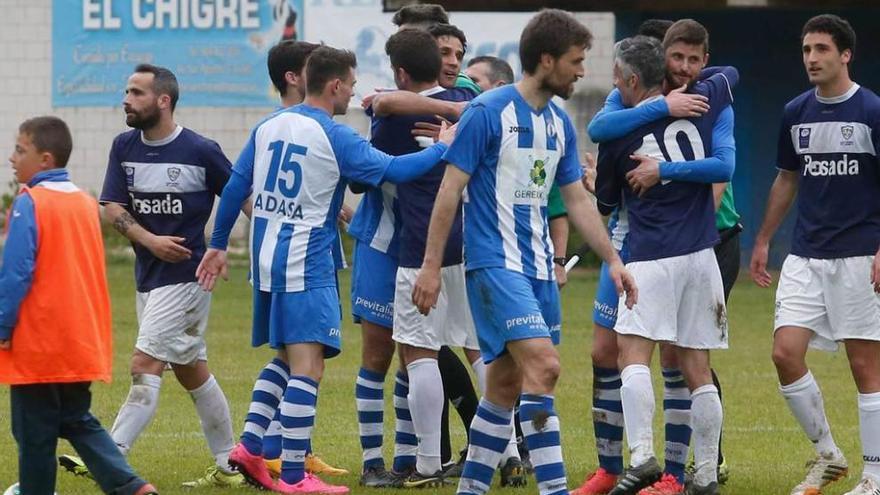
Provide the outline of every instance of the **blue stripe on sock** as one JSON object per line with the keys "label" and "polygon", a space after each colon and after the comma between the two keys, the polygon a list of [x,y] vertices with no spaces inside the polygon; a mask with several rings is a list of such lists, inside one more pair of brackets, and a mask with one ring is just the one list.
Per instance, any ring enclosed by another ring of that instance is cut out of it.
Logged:
{"label": "blue stripe on sock", "polygon": [[384,391],[381,389],[376,389],[367,387],[360,385],[356,385],[356,389],[355,391],[357,399],[380,400],[384,398]]}
{"label": "blue stripe on sock", "polygon": [[679,425],[666,423],[665,427],[666,441],[687,444],[689,444],[692,428],[688,425]]}
{"label": "blue stripe on sock", "polygon": [[372,371],[364,368],[360,368],[358,375],[359,376],[373,382],[379,382],[384,383],[385,375],[381,373]]}
{"label": "blue stripe on sock", "polygon": [[663,400],[663,406],[664,410],[674,409],[679,410],[683,410],[687,411],[691,409],[691,400],[667,399]]}
{"label": "blue stripe on sock", "polygon": [[624,427],[601,422],[597,422],[594,424],[596,437],[611,440],[622,440],[624,431]]}
{"label": "blue stripe on sock", "polygon": [[361,423],[366,423],[368,424],[377,423],[381,424],[384,419],[384,415],[382,411],[359,411],[358,414],[358,421]]}
{"label": "blue stripe on sock", "polygon": [[494,451],[503,452],[510,441],[510,438],[499,438],[487,434],[474,428],[471,428],[470,433],[470,444],[489,449]]}
{"label": "blue stripe on sock", "polygon": [[622,413],[622,400],[600,400],[596,399],[593,403],[594,408],[611,412]]}
{"label": "blue stripe on sock", "polygon": [[494,467],[487,466],[481,463],[472,461],[466,461],[462,474],[462,478],[473,479],[484,483],[489,486],[495,471]]}
{"label": "blue stripe on sock", "polygon": [[605,456],[599,455],[599,465],[609,473],[614,475],[618,475],[622,474],[623,470],[623,456]]}

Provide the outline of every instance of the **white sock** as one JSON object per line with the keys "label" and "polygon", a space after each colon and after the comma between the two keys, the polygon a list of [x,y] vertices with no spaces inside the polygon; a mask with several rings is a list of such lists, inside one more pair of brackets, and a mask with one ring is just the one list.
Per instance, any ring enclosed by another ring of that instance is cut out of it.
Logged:
{"label": "white sock", "polygon": [[808,371],[806,375],[788,385],[780,385],[780,390],[793,414],[802,427],[807,436],[813,443],[817,452],[820,456],[838,458],[843,456],[833,439],[824,408],[824,403],[820,389],[812,374]]}
{"label": "white sock", "polygon": [[150,422],[156,413],[162,378],[156,375],[144,374],[134,374],[132,378],[132,385],[126,400],[119,411],[110,432],[111,436],[123,455],[127,455],[137,438]]}
{"label": "white sock", "polygon": [[864,460],[863,477],[871,477],[880,484],[880,393],[858,394],[858,405],[860,421],[860,435]]}
{"label": "white sock", "polygon": [[206,382],[196,389],[189,392],[194,402],[206,440],[218,467],[225,472],[230,472],[228,457],[235,444],[234,436],[228,404],[225,396],[214,376],[210,375]]}
{"label": "white sock", "polygon": [[482,357],[478,357],[471,365],[474,371],[476,376],[479,389],[480,395],[485,395],[486,387],[486,365]]}
{"label": "white sock", "polygon": [[694,481],[697,486],[705,486],[717,481],[718,447],[721,431],[723,416],[723,411],[717,388],[714,384],[708,384],[695,389],[691,395],[691,420],[693,435],[695,470]]}
{"label": "white sock", "polygon": [[408,399],[410,411],[415,432],[418,439],[417,468],[418,472],[424,475],[432,475],[441,469],[440,447],[441,431],[441,420],[444,398],[442,386],[442,379],[436,358],[423,358],[414,361],[407,365],[407,371],[409,378],[409,392]]}
{"label": "white sock", "polygon": [[621,391],[625,430],[630,453],[630,465],[635,466],[640,466],[654,456],[653,445],[653,419],[655,408],[655,403],[650,368],[644,365],[629,365],[621,371],[622,386]]}

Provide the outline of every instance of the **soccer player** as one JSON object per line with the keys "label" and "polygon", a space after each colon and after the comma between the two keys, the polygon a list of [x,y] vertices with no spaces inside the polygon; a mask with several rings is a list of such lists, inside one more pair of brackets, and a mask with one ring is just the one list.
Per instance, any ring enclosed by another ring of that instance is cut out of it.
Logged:
{"label": "soccer player", "polygon": [[470,79],[479,86],[482,92],[509,84],[514,83],[514,76],[511,66],[505,61],[497,57],[486,55],[471,58],[468,63],[465,73]]}
{"label": "soccer player", "polygon": [[784,262],[777,290],[773,355],[783,397],[817,451],[805,479],[791,490],[792,495],[816,494],[831,482],[845,478],[849,465],[833,438],[824,409],[822,394],[805,360],[808,347],[834,351],[842,340],[858,392],[861,443],[864,465],[861,480],[847,495],[872,495],[880,493],[880,306],[877,293],[880,289],[880,175],[878,171],[880,148],[880,100],[874,93],[850,80],[849,69],[854,57],[856,35],[849,23],[838,16],[825,14],[808,19],[802,30],[802,57],[809,80],[815,87],[798,96],[785,105],[779,136],[777,164],[779,171],[770,191],[765,217],[755,242],[750,265],[751,276],[760,287],[769,287],[772,281],[767,269],[769,243],[797,194],[798,198],[796,223],[790,253]]}
{"label": "soccer player", "polygon": [[521,423],[530,451],[540,448],[541,456],[532,456],[538,488],[542,495],[568,493],[559,437],[559,421],[555,414],[553,392],[559,373],[559,356],[553,345],[560,340],[561,314],[546,218],[547,194],[553,181],[558,182],[575,226],[598,254],[610,262],[612,273],[621,290],[627,289],[627,304],[634,304],[637,296],[634,284],[613,249],[599,217],[580,182],[581,174],[574,127],[566,114],[550,100],[554,94],[567,99],[573,92],[575,81],[584,75],[583,61],[593,35],[564,10],[544,10],[532,18],[520,37],[520,57],[525,77],[520,82],[491,91],[475,99],[461,120],[459,138],[444,156],[448,164],[431,217],[425,256],[413,293],[413,302],[427,315],[440,295],[443,252],[465,185],[469,188],[464,217],[464,241],[468,297],[484,360],[488,363],[487,386],[471,428],[471,442],[458,493],[485,494],[511,435],[514,404],[520,399]]}
{"label": "soccer player", "polygon": [[[626,136],[600,145],[595,193],[602,213],[607,214],[623,202],[630,225],[628,266],[640,288],[640,303],[633,308],[620,307],[615,327],[622,381],[620,392],[626,433],[631,455],[631,466],[619,479],[611,495],[631,495],[656,482],[662,475],[653,450],[654,397],[649,365],[656,342],[674,343],[681,369],[691,392],[696,468],[693,482],[684,492],[690,494],[717,494],[717,451],[722,417],[721,404],[708,367],[709,350],[727,347],[727,323],[720,273],[711,248],[719,239],[714,224],[713,182],[729,181],[734,167],[732,156],[694,166],[704,182],[665,181],[651,187],[627,182],[647,159],[669,161],[674,157],[700,161],[711,150],[712,128],[718,113],[732,102],[729,83],[724,77],[697,83],[692,90],[706,96],[711,109],[702,117],[687,119],[668,118],[645,125]],[[621,41],[615,47],[614,79],[624,105],[632,107],[662,97],[661,88],[666,74],[662,44],[654,38],[639,36]]]}
{"label": "soccer player", "polygon": [[[263,368],[256,383],[241,439],[246,444],[255,451],[261,449],[271,476],[276,477],[280,476],[281,464],[282,439],[278,404],[289,376],[289,366],[284,352],[278,352],[276,357]],[[267,58],[267,68],[271,81],[279,93],[282,108],[287,108],[301,103],[305,94],[305,65],[308,57],[319,45],[302,41],[282,41],[270,49]],[[335,475],[347,474],[346,470],[332,467],[311,452],[306,453],[305,468],[308,473]],[[342,259],[341,250],[333,249],[337,269],[342,268],[336,258]],[[338,248],[339,244],[334,242],[334,248]]]}
{"label": "soccer player", "polygon": [[[663,84],[665,97],[625,111],[618,91],[614,89],[607,99],[605,107],[595,116],[588,128],[591,139],[599,143],[624,136],[647,122],[671,116],[686,117],[706,112],[705,99],[702,95],[681,92],[684,85],[692,86],[700,77],[733,78],[732,68],[702,70],[708,59],[708,34],[703,26],[693,20],[685,19],[674,23],[661,20],[647,20],[639,30],[669,38],[664,43],[667,76]],[[593,405],[594,427],[600,468],[588,476],[575,495],[594,495],[607,493],[615,484],[623,469],[623,419],[620,413],[620,375],[617,365],[618,350],[613,330],[616,320],[618,299],[604,269],[600,273],[593,315],[594,323],[593,360],[594,388],[599,394]],[[643,495],[670,495],[683,492],[690,437],[690,395],[676,360],[675,349],[661,344],[661,363],[664,380],[665,456],[664,474],[658,482],[643,491]],[[738,216],[733,206],[732,190],[722,184],[713,186],[716,199],[723,196],[716,213],[716,223],[721,241],[715,248],[724,284],[726,301],[738,272]],[[735,156],[735,146],[733,138],[733,109],[728,106],[719,115],[713,128],[712,157]],[[623,260],[628,259],[626,210],[622,208],[612,214],[608,229]],[[682,167],[673,162],[662,165],[664,178],[693,181],[694,165]],[[719,483],[726,481],[727,471],[719,447]]]}
{"label": "soccer player", "polygon": [[255,127],[233,170],[233,174],[222,195],[210,248],[197,271],[203,288],[211,290],[218,276],[225,276],[228,238],[240,205],[252,187],[254,219],[251,225],[251,281],[254,287],[254,318],[252,344],[257,347],[268,342],[274,349],[285,349],[291,371],[280,407],[283,437],[282,472],[277,484],[272,481],[260,456],[241,442],[229,456],[243,474],[259,485],[283,493],[348,493],[348,487],[329,485],[304,470],[304,459],[310,443],[319,384],[324,370],[324,359],[338,355],[341,346],[339,301],[331,247],[336,238],[335,223],[348,179],[376,186],[385,181],[398,183],[413,179],[436,165],[452,137],[454,128],[441,132],[441,142],[420,153],[395,158],[375,150],[349,127],[334,123],[331,116],[345,113],[353,93],[355,61],[353,53],[322,46],[313,51],[306,66],[306,98],[302,104],[277,112]]}
{"label": "soccer player", "polygon": [[[230,174],[230,165],[218,144],[174,123],[173,115],[179,93],[176,77],[166,68],[143,64],[137,66],[128,80],[123,106],[127,124],[134,129],[117,136],[113,142],[101,197],[105,218],[132,243],[136,256],[135,272],[139,329],[131,364],[132,386],[111,430],[111,436],[125,455],[156,413],[163,370],[169,363],[178,381],[192,396],[207,443],[216,461],[203,478],[184,484],[188,486],[216,485],[237,486],[245,481],[227,462],[234,443],[229,408],[221,387],[208,368],[205,338],[211,299],[196,283],[195,270],[205,249],[204,229],[213,207],[214,195],[220,194]],[[78,459],[65,456],[59,460],[69,469],[76,470]]]}
{"label": "soccer player", "polygon": [[23,187],[11,205],[8,240],[0,270],[0,381],[10,384],[11,419],[13,436],[18,444],[19,485],[16,493],[42,495],[54,493],[57,467],[55,453],[59,438],[65,438],[83,456],[102,492],[123,495],[157,494],[155,488],[136,475],[109,435],[90,411],[91,400],[90,381],[110,381],[112,364],[112,325],[98,203],[71,182],[66,167],[72,148],[72,140],[67,124],[55,117],[36,117],[22,123],[10,159],[15,180]]}

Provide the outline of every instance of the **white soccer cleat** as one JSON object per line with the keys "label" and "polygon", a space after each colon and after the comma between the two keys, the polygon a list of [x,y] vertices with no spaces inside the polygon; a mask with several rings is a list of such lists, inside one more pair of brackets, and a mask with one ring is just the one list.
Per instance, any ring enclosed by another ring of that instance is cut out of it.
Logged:
{"label": "white soccer cleat", "polygon": [[833,482],[844,478],[848,473],[848,467],[846,459],[842,455],[838,457],[832,457],[818,456],[807,463],[808,472],[805,478],[802,482],[792,489],[791,495],[821,495],[821,489]]}
{"label": "white soccer cleat", "polygon": [[880,483],[879,481],[867,476],[858,483],[854,489],[846,493],[845,495],[880,495]]}

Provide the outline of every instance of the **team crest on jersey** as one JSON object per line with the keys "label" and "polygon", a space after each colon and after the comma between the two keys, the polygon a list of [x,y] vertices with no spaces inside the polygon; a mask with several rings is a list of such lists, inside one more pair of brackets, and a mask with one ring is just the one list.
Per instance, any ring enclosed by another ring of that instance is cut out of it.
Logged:
{"label": "team crest on jersey", "polygon": [[546,179],[547,174],[545,170],[545,160],[536,159],[538,160],[534,160],[534,164],[530,174],[531,181],[537,186],[542,187],[545,185]]}
{"label": "team crest on jersey", "polygon": [[181,173],[181,169],[178,167],[171,167],[166,170],[166,172],[168,177],[172,182],[176,181],[179,177]]}
{"label": "team crest on jersey", "polygon": [[845,141],[850,141],[853,135],[854,131],[854,126],[852,125],[844,125],[842,126],[841,127],[841,133]]}
{"label": "team crest on jersey", "polygon": [[546,127],[547,138],[555,138],[556,134],[556,130],[554,125],[552,121],[548,121]]}
{"label": "team crest on jersey", "polygon": [[800,129],[799,134],[799,148],[804,149],[809,147],[810,142],[811,128],[805,127]]}
{"label": "team crest on jersey", "polygon": [[124,169],[126,177],[126,182],[127,186],[132,187],[134,186],[134,177],[135,171],[134,167],[127,166],[123,166]]}

